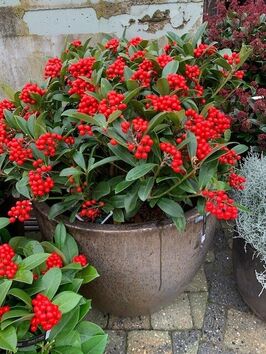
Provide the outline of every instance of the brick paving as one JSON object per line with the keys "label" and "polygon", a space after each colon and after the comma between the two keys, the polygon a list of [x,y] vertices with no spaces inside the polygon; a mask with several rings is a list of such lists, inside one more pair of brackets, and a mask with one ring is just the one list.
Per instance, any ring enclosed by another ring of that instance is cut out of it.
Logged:
{"label": "brick paving", "polygon": [[88,318],[103,327],[109,335],[109,342],[105,354],[229,354],[266,354],[266,325],[252,314],[242,300],[237,290],[232,271],[231,251],[229,246],[231,230],[227,225],[218,226],[213,247],[208,254],[204,265],[184,293],[177,297],[176,301],[171,305],[150,316],[142,316],[135,318],[120,319],[111,315],[104,315],[94,308]]}

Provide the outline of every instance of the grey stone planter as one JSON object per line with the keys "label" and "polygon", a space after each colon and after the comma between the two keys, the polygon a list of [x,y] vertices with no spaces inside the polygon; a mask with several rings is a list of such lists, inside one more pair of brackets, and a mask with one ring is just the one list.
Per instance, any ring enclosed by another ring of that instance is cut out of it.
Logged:
{"label": "grey stone planter", "polygon": [[[187,227],[185,232],[178,232],[173,224],[169,221],[162,223],[149,222],[141,224],[107,225],[91,224],[79,222],[69,223],[65,217],[60,218],[80,245],[82,251],[97,269],[101,276],[91,284],[83,288],[84,295],[93,299],[93,304],[105,313],[111,313],[118,316],[134,316],[152,313],[169,304],[185,289],[196,273],[202,263],[213,238],[216,221],[211,215],[207,219],[205,228],[195,209],[186,213]],[[41,232],[46,239],[50,238],[56,223],[47,219],[49,208],[45,203],[35,204],[36,214]],[[201,245],[201,235],[203,229],[206,235],[205,240]]]}

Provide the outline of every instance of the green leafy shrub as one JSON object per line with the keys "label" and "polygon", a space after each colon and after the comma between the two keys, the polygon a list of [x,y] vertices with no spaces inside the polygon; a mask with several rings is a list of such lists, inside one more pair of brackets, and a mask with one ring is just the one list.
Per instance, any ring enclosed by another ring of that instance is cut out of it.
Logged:
{"label": "green leafy shrub", "polygon": [[[41,87],[29,82],[8,101],[2,102],[2,131],[0,168],[3,176],[14,184],[14,193],[39,202],[47,201],[51,207],[49,217],[54,218],[64,212],[72,222],[77,219],[88,222],[101,222],[109,215],[108,222],[119,223],[146,220],[148,210],[152,209],[171,218],[178,228],[185,228],[184,210],[196,206],[201,214],[207,209],[220,218],[234,218],[238,210],[226,193],[230,186],[228,179],[231,170],[246,148],[230,142],[230,120],[219,108],[223,99],[219,94],[224,87],[231,91],[242,85],[243,81],[238,78],[239,69],[250,53],[250,49],[244,46],[232,61],[227,59],[212,45],[200,45],[200,39],[205,27],[203,25],[194,37],[187,34],[180,37],[173,33],[167,35],[168,43],[164,48],[160,48],[157,41],[148,41],[138,37],[129,41],[110,38],[92,47],[87,40],[83,45],[76,41],[68,45],[60,58],[49,59],[44,72],[47,82]],[[19,203],[10,213],[10,221],[25,220],[29,217],[30,203],[23,205]],[[225,198],[223,203],[217,207],[217,198],[220,194]]]}
{"label": "green leafy shrub", "polygon": [[[87,263],[85,257],[79,254],[77,245],[73,237],[67,233],[63,224],[59,224],[56,228],[53,243],[47,241],[41,242],[23,237],[12,237],[8,243],[0,245],[0,348],[9,353],[81,354],[91,353],[96,354],[103,354],[107,340],[107,336],[100,327],[84,319],[91,307],[91,300],[86,299],[78,293],[81,285],[90,282],[99,276],[95,268]],[[1,226],[5,224],[5,219],[1,218]],[[51,322],[54,317],[57,316],[55,322]]]}

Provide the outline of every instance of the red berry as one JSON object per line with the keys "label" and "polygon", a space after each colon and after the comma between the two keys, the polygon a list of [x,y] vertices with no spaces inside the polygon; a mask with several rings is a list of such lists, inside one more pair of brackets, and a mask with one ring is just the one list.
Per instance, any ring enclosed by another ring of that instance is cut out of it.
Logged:
{"label": "red berry", "polygon": [[45,66],[44,73],[44,77],[45,79],[59,77],[62,67],[62,60],[56,57],[54,58],[50,58],[47,62]]}
{"label": "red berry", "polygon": [[79,255],[75,256],[74,256],[72,260],[72,262],[76,263],[80,263],[82,267],[85,267],[88,263],[86,256],[82,254]]}
{"label": "red berry", "polygon": [[212,191],[204,190],[201,194],[207,199],[205,208],[207,212],[209,212],[214,215],[219,219],[230,220],[228,219],[233,219],[237,218],[238,210],[236,206],[234,206],[234,201],[231,199],[229,197],[223,190],[217,191]]}
{"label": "red berry", "polygon": [[32,206],[30,201],[28,200],[24,200],[20,201],[17,201],[15,205],[16,206],[11,207],[11,208],[8,212],[9,219],[11,223],[15,222],[17,220],[21,221],[19,222],[24,222],[24,221],[29,219],[30,217],[30,213],[32,209]]}
{"label": "red berry", "polygon": [[58,305],[53,304],[47,297],[41,294],[37,294],[35,298],[32,301],[34,316],[31,321],[31,332],[35,332],[40,324],[43,330],[48,331],[52,329],[60,320],[62,316],[62,314],[58,307]]}
{"label": "red berry", "polygon": [[44,95],[46,91],[42,89],[36,84],[27,83],[23,88],[20,94],[19,98],[25,103],[31,104],[33,105],[37,103],[35,99],[31,97],[31,94],[37,94],[41,96],[43,96]]}

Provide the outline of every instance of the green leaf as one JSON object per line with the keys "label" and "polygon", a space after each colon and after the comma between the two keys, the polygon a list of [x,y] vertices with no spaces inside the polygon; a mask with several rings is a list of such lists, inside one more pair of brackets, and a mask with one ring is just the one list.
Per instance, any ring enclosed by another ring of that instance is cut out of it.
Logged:
{"label": "green leaf", "polygon": [[154,183],[155,182],[154,177],[149,177],[143,182],[142,183],[138,191],[138,195],[141,201],[146,201],[153,187]]}
{"label": "green leaf", "polygon": [[117,194],[121,192],[126,189],[134,183],[134,181],[122,181],[116,185],[115,188],[115,193]]}
{"label": "green leaf", "polygon": [[29,295],[23,290],[18,288],[13,288],[9,290],[8,294],[13,296],[19,299],[24,302],[27,306],[31,308],[32,306],[31,299]]}
{"label": "green leaf", "polygon": [[46,261],[46,259],[51,255],[48,253],[37,253],[39,254],[34,254],[24,259],[23,260],[20,264],[21,269],[31,270],[37,267]]}
{"label": "green leaf", "polygon": [[65,225],[61,222],[59,223],[58,223],[56,227],[55,232],[54,238],[56,246],[61,250],[66,241],[66,230]]}
{"label": "green leaf", "polygon": [[69,291],[65,291],[60,293],[53,299],[53,303],[59,306],[59,310],[64,314],[69,312],[75,308],[81,300],[82,296],[73,292]]}
{"label": "green leaf", "polygon": [[67,313],[65,316],[64,314],[58,324],[54,327],[53,327],[49,336],[49,340],[52,340],[57,337],[57,335],[61,333],[63,331],[67,331],[71,332],[76,326],[79,320],[79,307],[76,307],[71,313]]}
{"label": "green leaf", "polygon": [[125,219],[124,216],[123,210],[121,209],[116,209],[118,208],[114,209],[113,214],[113,220],[118,223],[123,223]]}
{"label": "green leaf", "polygon": [[99,277],[99,273],[97,271],[92,265],[88,265],[88,266],[79,272],[78,271],[77,277],[83,279],[83,284],[89,283],[90,282],[95,279]]}
{"label": "green leaf", "polygon": [[25,176],[18,181],[17,181],[16,185],[16,189],[18,192],[18,193],[22,195],[28,199],[30,199],[30,195],[28,187],[28,176]]}
{"label": "green leaf", "polygon": [[12,281],[10,280],[4,279],[6,280],[3,280],[0,284],[0,307],[3,304],[7,294],[12,284]]}
{"label": "green leaf", "polygon": [[24,316],[29,314],[31,313],[27,310],[19,309],[12,310],[11,308],[11,310],[7,312],[3,315],[1,320],[4,321],[8,319],[15,318],[23,317]]}
{"label": "green leaf", "polygon": [[62,277],[62,272],[60,268],[54,267],[53,267],[46,272],[41,279],[41,286],[44,286],[45,290],[42,293],[48,297],[49,299],[53,299],[53,298],[57,292],[59,287],[61,283]]}
{"label": "green leaf", "polygon": [[53,204],[49,211],[48,217],[49,219],[53,219],[57,216],[72,208],[78,203],[80,199],[76,196],[73,196],[73,198],[66,201]]}
{"label": "green leaf", "polygon": [[76,176],[81,174],[82,173],[80,169],[71,167],[70,168],[66,168],[61,171],[59,175],[60,176]]}
{"label": "green leaf", "polygon": [[88,354],[103,354],[105,350],[107,342],[108,336],[107,334],[102,334],[104,335],[98,335],[92,338],[91,338],[84,343],[82,345],[82,350]]}
{"label": "green leaf", "polygon": [[117,110],[111,114],[108,118],[108,124],[110,124],[120,117],[122,113],[122,111],[118,110]]}
{"label": "green leaf", "polygon": [[139,184],[135,184],[128,192],[125,197],[124,200],[124,206],[127,214],[128,214],[134,210],[137,204],[138,198],[138,194]]}
{"label": "green leaf", "polygon": [[108,144],[109,149],[121,160],[126,163],[132,166],[135,166],[135,161],[133,157],[128,151],[127,149],[123,147],[118,145],[114,146],[110,144]]}
{"label": "green leaf", "polygon": [[187,132],[187,136],[189,140],[187,147],[188,147],[188,152],[191,159],[196,156],[197,148],[197,140],[195,134],[191,132]]}
{"label": "green leaf", "polygon": [[184,231],[186,226],[186,219],[184,215],[183,217],[179,217],[173,218],[172,219],[178,231]]}
{"label": "green leaf", "polygon": [[241,154],[247,151],[248,149],[248,147],[246,145],[240,144],[236,146],[231,149],[234,150],[237,154]]}
{"label": "green leaf", "polygon": [[169,62],[163,69],[162,73],[162,77],[166,78],[169,74],[174,73],[176,73],[178,69],[179,65],[179,62],[175,60],[173,60]]}
{"label": "green leaf", "polygon": [[121,159],[115,156],[110,156],[112,157],[108,157],[101,160],[91,165],[88,169],[88,173],[92,171],[94,169],[106,164],[108,164],[112,162],[120,160]]}
{"label": "green leaf", "polygon": [[85,160],[83,154],[79,151],[75,151],[74,155],[73,153],[73,158],[75,162],[76,162],[79,167],[81,167],[85,172],[86,170],[86,165]]}
{"label": "green leaf", "polygon": [[169,84],[167,80],[168,79],[163,78],[159,78],[157,82],[154,88],[155,88],[158,93],[163,96],[168,95],[170,93],[170,89]]}
{"label": "green leaf", "polygon": [[126,94],[125,99],[122,101],[126,104],[127,104],[140,92],[141,88],[139,87],[135,88],[134,90],[130,91]]}
{"label": "green leaf", "polygon": [[77,327],[77,329],[80,335],[82,346],[82,348],[83,352],[91,354],[103,354],[104,352],[107,340],[107,335],[105,335],[103,331],[100,327],[95,324],[88,321],[82,321]]}
{"label": "green leaf", "polygon": [[168,215],[172,217],[173,218],[179,217],[183,217],[184,216],[184,212],[181,206],[176,202],[171,199],[165,198],[163,198],[159,200],[157,204],[160,208],[162,210]]}
{"label": "green leaf", "polygon": [[16,352],[17,342],[17,340],[16,331],[14,327],[9,327],[5,329],[0,331],[0,348],[1,348],[8,351]]}
{"label": "green leaf", "polygon": [[15,97],[15,93],[16,93],[14,89],[9,85],[6,83],[1,81],[0,84],[0,90],[3,94],[6,97],[13,101]]}
{"label": "green leaf", "polygon": [[33,280],[33,275],[31,271],[30,270],[20,269],[19,269],[16,274],[14,278],[12,279],[15,281],[21,282],[29,284],[32,284]]}
{"label": "green leaf", "polygon": [[200,169],[199,176],[199,188],[201,189],[207,186],[208,184],[215,175],[216,175],[217,171],[218,162],[219,161],[215,160],[214,161],[206,163],[203,164]]}
{"label": "green leaf", "polygon": [[0,220],[0,229],[4,228],[10,224],[9,218],[1,217]]}
{"label": "green leaf", "polygon": [[104,196],[108,195],[109,194],[111,189],[108,181],[103,181],[99,183],[93,188],[92,195],[93,199],[94,199],[98,200]]}
{"label": "green leaf", "polygon": [[169,120],[171,121],[178,126],[182,120],[185,116],[185,110],[180,110],[182,111],[174,112],[163,112],[159,113],[150,120],[149,125],[147,130],[147,134],[150,131],[154,130],[155,127],[160,124],[165,120]]}
{"label": "green leaf", "polygon": [[144,163],[146,164],[139,165],[135,167],[128,172],[126,176],[126,181],[133,181],[138,179],[142,177],[148,173],[156,166],[158,166],[157,164],[151,163]]}
{"label": "green leaf", "polygon": [[134,71],[127,66],[125,66],[124,69],[124,74],[125,80],[130,80],[134,72]]}
{"label": "green leaf", "polygon": [[104,97],[106,97],[109,91],[111,91],[113,88],[111,84],[107,79],[103,78],[101,80],[101,92]]}
{"label": "green leaf", "polygon": [[66,261],[66,263],[70,263],[72,261],[73,257],[79,254],[79,252],[77,244],[75,240],[71,235],[67,234],[66,236],[66,240],[65,244],[62,247],[62,251],[65,257]]}
{"label": "green leaf", "polygon": [[53,244],[47,241],[43,241],[41,244],[45,250],[46,251],[50,253],[56,252],[54,253],[56,253],[62,258],[64,263],[67,263],[66,258],[64,254],[61,250],[62,249],[60,249]]}
{"label": "green leaf", "polygon": [[209,23],[205,22],[204,23],[200,25],[196,33],[195,34],[194,36],[193,34],[192,40],[192,44],[194,48],[196,47],[198,43],[201,39],[203,34],[205,33],[207,26],[207,24]]}

